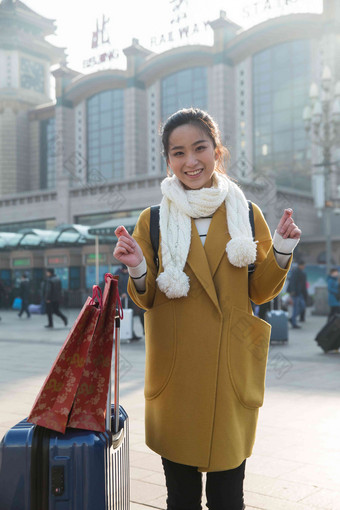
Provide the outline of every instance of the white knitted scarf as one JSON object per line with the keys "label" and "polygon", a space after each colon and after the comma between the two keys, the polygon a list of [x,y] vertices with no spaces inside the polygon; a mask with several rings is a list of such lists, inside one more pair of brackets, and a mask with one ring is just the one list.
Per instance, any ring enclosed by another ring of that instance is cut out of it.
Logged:
{"label": "white knitted scarf", "polygon": [[213,186],[209,188],[204,188],[197,190],[186,190],[176,176],[168,177],[163,180],[161,186],[163,197],[160,206],[160,225],[162,261],[164,270],[157,278],[158,285],[161,291],[165,293],[168,298],[179,298],[187,295],[190,287],[189,278],[183,271],[189,252],[191,240],[191,218],[207,217],[213,215],[220,205],[225,201],[226,207],[226,218],[231,239],[226,246],[226,250],[230,263],[237,267],[243,267],[256,261],[256,244],[253,240],[251,226],[249,220],[249,210],[247,201],[241,189],[225,175],[214,171],[213,178]]}

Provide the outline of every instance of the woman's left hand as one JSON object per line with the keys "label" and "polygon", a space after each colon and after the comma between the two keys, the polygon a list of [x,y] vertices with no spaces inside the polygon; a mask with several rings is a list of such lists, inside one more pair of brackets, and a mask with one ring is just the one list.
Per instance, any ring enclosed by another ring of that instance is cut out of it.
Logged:
{"label": "woman's left hand", "polygon": [[281,218],[277,228],[277,232],[285,239],[289,238],[292,239],[300,239],[301,235],[301,231],[298,227],[294,222],[293,217],[292,219],[293,210],[289,208],[284,210],[283,216]]}

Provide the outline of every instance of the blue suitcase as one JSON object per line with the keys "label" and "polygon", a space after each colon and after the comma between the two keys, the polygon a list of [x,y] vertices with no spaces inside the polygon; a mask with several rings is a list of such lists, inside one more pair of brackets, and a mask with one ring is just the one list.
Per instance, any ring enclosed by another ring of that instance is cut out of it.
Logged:
{"label": "blue suitcase", "polygon": [[[0,443],[0,510],[130,510],[129,475],[129,425],[127,413],[118,403],[119,385],[118,363],[119,357],[119,328],[116,342],[115,381],[115,404],[111,407],[111,393],[108,397],[108,407],[112,411],[106,414],[112,419],[107,419],[106,433],[68,428],[63,434],[22,421],[8,431]],[[119,409],[119,416],[114,410]],[[119,327],[119,318],[116,323]]]}
{"label": "blue suitcase", "polygon": [[273,310],[266,313],[266,320],[272,327],[271,332],[270,343],[279,342],[285,343],[288,342],[288,313],[282,310]]}

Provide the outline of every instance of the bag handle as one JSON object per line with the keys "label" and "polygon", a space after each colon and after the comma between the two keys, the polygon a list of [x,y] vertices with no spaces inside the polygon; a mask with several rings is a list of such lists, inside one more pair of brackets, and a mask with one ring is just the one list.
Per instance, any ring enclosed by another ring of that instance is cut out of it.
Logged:
{"label": "bag handle", "polygon": [[[118,306],[117,306],[119,314],[119,318],[122,320],[124,317],[123,311],[123,307],[121,301],[118,289],[118,285],[117,288],[117,298]],[[106,273],[104,279],[105,277],[105,282],[106,282],[111,279],[119,280],[119,277],[115,275],[115,276],[110,273]]]}
{"label": "bag handle", "polygon": [[103,304],[102,297],[102,293],[101,288],[97,285],[93,285],[93,289],[91,301],[90,300],[90,305],[94,305],[95,303],[95,301],[96,297],[99,304],[100,309],[102,309]]}

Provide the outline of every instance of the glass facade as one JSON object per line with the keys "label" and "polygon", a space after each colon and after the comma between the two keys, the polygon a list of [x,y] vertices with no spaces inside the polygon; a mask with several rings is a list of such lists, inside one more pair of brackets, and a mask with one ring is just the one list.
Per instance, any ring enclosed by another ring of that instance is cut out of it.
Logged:
{"label": "glass facade", "polygon": [[55,117],[47,119],[40,122],[40,189],[51,189],[55,188],[56,182],[56,142]]}
{"label": "glass facade", "polygon": [[80,215],[75,217],[75,223],[90,226],[97,225],[112,219],[121,218],[135,217],[137,219],[141,213],[142,213],[143,209],[138,209],[136,210],[123,211],[115,212],[102,213],[96,214]]}
{"label": "glass facade", "polygon": [[310,151],[310,146],[301,115],[308,100],[308,93],[311,80],[310,73],[310,44],[308,40],[297,40],[278,45],[256,54],[253,58],[253,105],[254,161],[256,170],[273,170],[275,174],[278,185],[307,190],[310,190],[310,178],[306,179],[306,172],[309,167]]}
{"label": "glass facade", "polygon": [[161,88],[162,100],[162,120],[164,121],[169,116],[181,108],[196,107],[203,109],[207,109],[207,67],[195,67],[183,70],[182,70],[168,76],[162,80]]}
{"label": "glass facade", "polygon": [[87,148],[88,170],[87,178],[88,182],[99,184],[107,181],[118,180],[124,177],[124,92],[121,88],[102,92],[91,97],[87,102]]}

